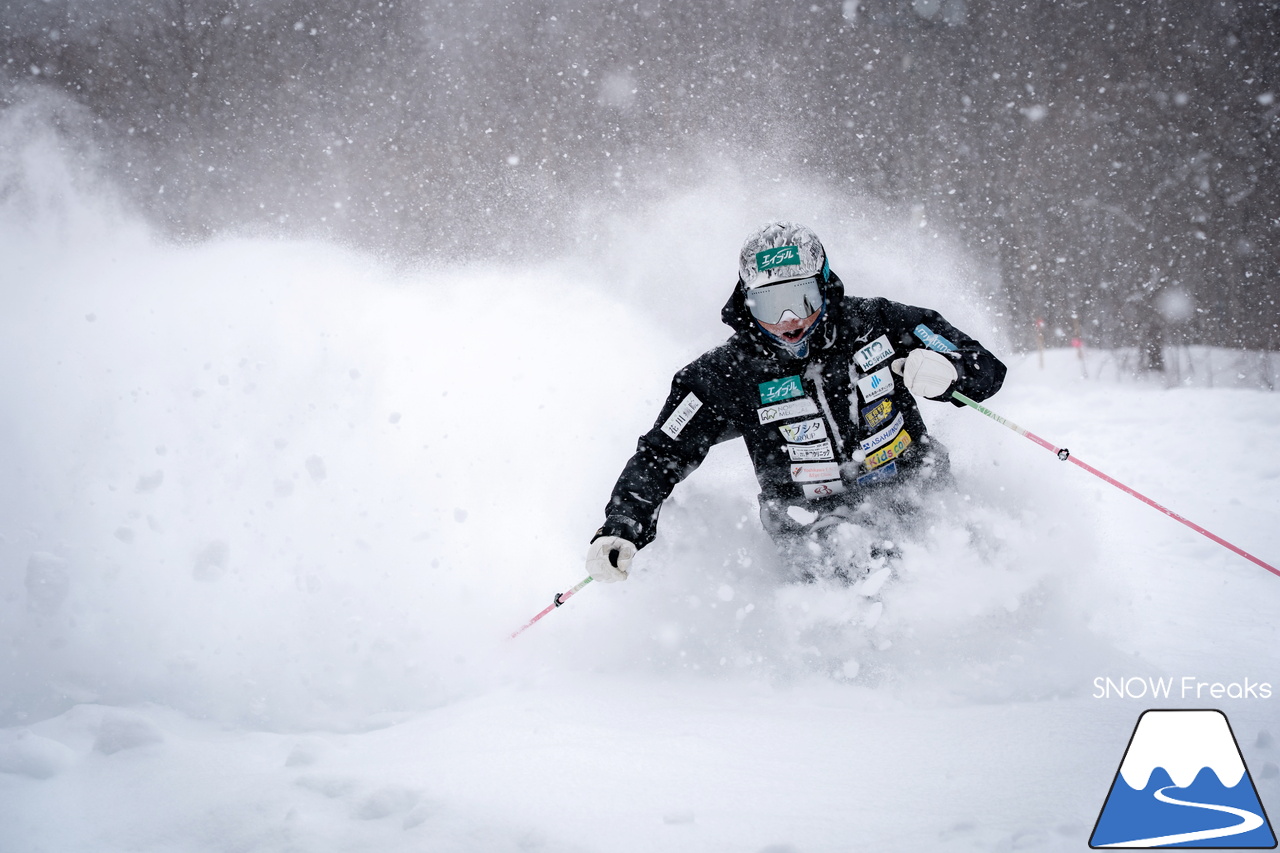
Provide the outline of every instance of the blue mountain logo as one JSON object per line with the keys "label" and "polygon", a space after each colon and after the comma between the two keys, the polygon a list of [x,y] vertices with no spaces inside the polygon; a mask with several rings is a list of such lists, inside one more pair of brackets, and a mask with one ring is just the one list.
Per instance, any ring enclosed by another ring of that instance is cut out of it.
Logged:
{"label": "blue mountain logo", "polygon": [[1195,848],[1274,849],[1278,844],[1226,716],[1218,710],[1147,710],[1140,717],[1100,813],[1088,846],[1092,848],[1148,849],[1170,847]]}

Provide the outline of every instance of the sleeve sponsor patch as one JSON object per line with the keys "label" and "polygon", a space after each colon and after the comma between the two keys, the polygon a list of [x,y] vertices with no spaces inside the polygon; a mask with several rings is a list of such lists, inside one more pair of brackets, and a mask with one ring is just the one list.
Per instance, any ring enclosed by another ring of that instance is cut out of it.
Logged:
{"label": "sleeve sponsor patch", "polygon": [[791,462],[823,461],[833,460],[834,458],[831,442],[827,440],[816,444],[800,445],[788,444],[787,447]]}
{"label": "sleeve sponsor patch", "polygon": [[828,463],[808,464],[803,463],[797,464],[793,463],[790,467],[791,479],[796,482],[811,482],[825,480],[838,480],[840,476],[838,465],[833,462]]}
{"label": "sleeve sponsor patch", "polygon": [[791,418],[814,415],[818,412],[816,404],[812,398],[805,397],[791,401],[758,409],[758,415],[761,425],[766,425]]}
{"label": "sleeve sponsor patch", "polygon": [[891,400],[885,400],[876,404],[866,407],[861,410],[861,415],[869,429],[874,430],[881,426],[893,413],[893,405]]}
{"label": "sleeve sponsor patch", "polygon": [[869,370],[892,356],[894,352],[893,346],[886,335],[881,335],[855,353],[854,360],[864,372]]}
{"label": "sleeve sponsor patch", "polygon": [[891,393],[894,389],[894,380],[890,368],[886,367],[858,380],[857,386],[863,398],[864,402],[869,403]]}
{"label": "sleeve sponsor patch", "polygon": [[913,443],[907,431],[901,430],[892,443],[866,456],[863,465],[868,472],[879,467],[901,455]]}
{"label": "sleeve sponsor patch", "polygon": [[786,440],[793,443],[802,443],[826,439],[828,435],[825,423],[821,417],[794,423],[780,425],[778,429]]}
{"label": "sleeve sponsor patch", "polygon": [[805,396],[800,376],[795,375],[758,384],[761,405],[767,405]]}
{"label": "sleeve sponsor patch", "polygon": [[870,472],[857,477],[855,481],[857,485],[864,486],[892,478],[897,474],[896,462],[891,462],[886,465]]}
{"label": "sleeve sponsor patch", "polygon": [[945,353],[954,352],[958,349],[954,344],[944,337],[934,332],[927,325],[920,324],[913,330],[916,337],[928,348],[935,351]]}
{"label": "sleeve sponsor patch", "polygon": [[702,406],[702,402],[694,394],[690,392],[661,427],[661,430],[673,439],[677,439],[684,428]]}
{"label": "sleeve sponsor patch", "polygon": [[843,483],[838,481],[815,483],[806,483],[802,484],[802,488],[806,497],[810,499],[818,499],[839,494],[845,491],[845,487]]}

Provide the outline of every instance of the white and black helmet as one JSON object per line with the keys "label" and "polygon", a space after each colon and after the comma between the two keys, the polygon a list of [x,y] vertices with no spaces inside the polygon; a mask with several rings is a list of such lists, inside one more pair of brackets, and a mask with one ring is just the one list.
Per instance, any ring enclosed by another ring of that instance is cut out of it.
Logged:
{"label": "white and black helmet", "polygon": [[826,278],[826,253],[817,235],[806,226],[786,221],[778,221],[763,226],[747,238],[740,253],[740,278],[748,290],[779,282],[816,276]]}

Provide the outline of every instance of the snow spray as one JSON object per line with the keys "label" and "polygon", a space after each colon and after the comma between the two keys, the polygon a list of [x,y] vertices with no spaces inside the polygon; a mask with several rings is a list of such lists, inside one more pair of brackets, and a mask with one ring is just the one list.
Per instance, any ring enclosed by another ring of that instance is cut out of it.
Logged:
{"label": "snow spray", "polygon": [[953,392],[952,397],[1054,453],[1060,460],[1072,462],[1085,470],[1226,548],[1274,574],[1280,577],[1280,570],[1185,518],[1073,456],[1068,449],[1056,447],[1051,443],[998,415],[959,392]]}
{"label": "snow spray", "polygon": [[549,605],[516,631],[509,636],[513,639],[518,636],[550,612],[563,604],[566,600],[588,584],[593,578],[589,576],[567,591],[562,593],[557,593],[553,598],[553,603]]}

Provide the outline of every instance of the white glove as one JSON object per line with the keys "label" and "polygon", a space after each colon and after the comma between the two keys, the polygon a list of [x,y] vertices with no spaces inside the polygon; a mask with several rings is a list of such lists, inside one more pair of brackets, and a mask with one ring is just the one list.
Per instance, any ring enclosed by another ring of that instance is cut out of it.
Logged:
{"label": "white glove", "polygon": [[586,568],[594,581],[608,583],[627,580],[630,564],[637,551],[636,546],[628,540],[614,536],[600,536],[590,544],[586,558]]}
{"label": "white glove", "polygon": [[902,376],[904,384],[914,395],[929,399],[939,399],[958,378],[958,373],[952,361],[940,353],[926,349],[915,349],[904,359],[897,359],[892,364],[892,370]]}

